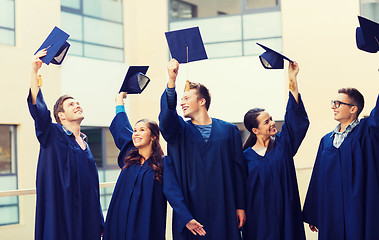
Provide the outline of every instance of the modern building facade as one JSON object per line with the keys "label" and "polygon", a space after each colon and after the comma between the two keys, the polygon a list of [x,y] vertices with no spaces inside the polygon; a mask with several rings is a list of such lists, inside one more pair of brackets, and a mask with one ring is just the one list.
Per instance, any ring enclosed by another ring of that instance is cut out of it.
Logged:
{"label": "modern building facade", "polygon": [[[28,112],[26,101],[30,82],[31,58],[54,26],[58,26],[71,35],[69,54],[61,66],[51,65],[42,67],[43,91],[45,99],[50,109],[60,95],[67,93],[77,98],[83,106],[86,118],[83,122],[83,130],[87,133],[99,170],[99,177],[102,182],[115,182],[119,172],[116,162],[118,152],[107,129],[114,115],[114,98],[130,65],[150,65],[147,74],[152,81],[141,95],[128,96],[127,108],[132,124],[145,117],[158,121],[160,95],[166,87],[167,77],[166,65],[170,58],[164,32],[199,25],[209,59],[180,66],[177,88],[179,95],[186,79],[203,83],[210,89],[212,96],[211,115],[237,124],[241,123],[245,112],[252,107],[264,107],[270,112],[275,120],[282,121],[288,96],[286,70],[264,70],[257,56],[262,52],[256,41],[279,51],[300,64],[299,86],[311,123],[308,133],[295,159],[301,199],[304,200],[320,138],[336,126],[330,107],[330,101],[341,87],[357,87],[364,95],[367,103],[361,115],[368,115],[373,107],[378,93],[378,54],[371,54],[358,50],[355,44],[355,29],[358,25],[357,15],[361,15],[379,22],[379,2],[375,0],[342,0],[314,2],[295,0],[84,0],[0,0],[0,213],[0,235],[3,240],[34,239],[35,194],[6,197],[1,197],[4,191],[34,189],[39,146],[34,131],[34,123]],[[105,213],[112,193],[112,187],[102,188],[102,205]],[[306,239],[317,239],[317,235],[308,231]],[[171,239],[170,221],[168,217],[167,237]]]}

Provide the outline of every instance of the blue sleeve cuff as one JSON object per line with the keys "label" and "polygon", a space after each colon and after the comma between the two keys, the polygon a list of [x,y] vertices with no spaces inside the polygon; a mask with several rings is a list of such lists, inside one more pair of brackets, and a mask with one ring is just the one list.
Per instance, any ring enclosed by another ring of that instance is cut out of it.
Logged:
{"label": "blue sleeve cuff", "polygon": [[167,101],[169,109],[175,109],[176,105],[176,92],[175,87],[173,88],[166,87]]}
{"label": "blue sleeve cuff", "polygon": [[117,106],[116,107],[116,115],[121,112],[125,112],[125,108],[124,105],[119,105]]}

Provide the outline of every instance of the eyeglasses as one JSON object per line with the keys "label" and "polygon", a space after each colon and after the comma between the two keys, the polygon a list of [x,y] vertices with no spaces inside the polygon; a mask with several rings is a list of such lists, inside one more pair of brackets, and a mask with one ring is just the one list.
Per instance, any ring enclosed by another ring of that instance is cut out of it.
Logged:
{"label": "eyeglasses", "polygon": [[351,104],[350,104],[336,100],[331,100],[331,107],[339,108],[341,104],[342,104],[350,106],[356,106]]}

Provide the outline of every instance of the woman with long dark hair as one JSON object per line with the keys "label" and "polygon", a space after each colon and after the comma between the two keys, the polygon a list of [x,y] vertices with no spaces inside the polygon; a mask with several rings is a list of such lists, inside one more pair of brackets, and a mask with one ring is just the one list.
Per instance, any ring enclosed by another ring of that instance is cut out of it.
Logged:
{"label": "woman with long dark hair", "polygon": [[122,169],[116,184],[108,211],[104,229],[103,240],[150,239],[165,240],[166,214],[166,208],[167,204],[166,199],[163,193],[163,159],[164,155],[159,142],[159,128],[156,122],[145,119],[139,120],[132,129],[125,111],[123,98],[126,98],[127,93],[123,92],[116,96],[116,114],[109,128],[111,132],[117,147],[121,150],[118,159],[118,165]]}
{"label": "woman with long dark hair", "polygon": [[297,87],[297,76],[299,68],[295,61],[289,65],[288,69],[290,92],[283,126],[279,134],[276,129],[275,124],[272,118],[264,109],[256,108],[249,110],[245,115],[244,120],[244,124],[250,135],[244,144],[244,155],[247,163],[248,171],[248,177],[246,185],[247,189],[247,197],[246,222],[243,231],[243,238],[246,240],[300,240],[305,239],[304,229],[301,217],[301,210],[295,170],[293,158],[306,134],[309,125],[309,121]]}
{"label": "woman with long dark hair", "polygon": [[[183,199],[176,177],[174,173],[172,161],[169,157],[165,157],[159,142],[159,128],[156,122],[145,119],[138,120],[133,129],[125,111],[124,103],[127,93],[121,92],[116,97],[116,114],[109,128],[116,145],[120,150],[118,158],[118,165],[122,169],[116,184],[108,211],[104,229],[103,240],[165,240],[167,198],[179,217],[186,223],[186,227],[195,235],[206,235],[202,225],[193,219],[185,205]],[[163,185],[163,179],[168,179]]]}

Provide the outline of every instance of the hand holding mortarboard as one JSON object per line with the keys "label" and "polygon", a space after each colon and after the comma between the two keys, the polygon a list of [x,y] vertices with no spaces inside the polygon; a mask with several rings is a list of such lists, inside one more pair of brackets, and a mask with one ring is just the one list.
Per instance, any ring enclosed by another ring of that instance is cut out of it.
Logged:
{"label": "hand holding mortarboard", "polygon": [[39,51],[33,56],[32,63],[32,72],[38,73],[38,72],[41,67],[43,63],[41,59],[43,57],[47,55],[47,50],[45,49],[43,49]]}
{"label": "hand holding mortarboard", "polygon": [[150,81],[150,79],[145,75],[149,67],[147,66],[130,66],[127,72],[120,90],[119,92],[125,92],[129,94],[140,94],[147,86]]}
{"label": "hand holding mortarboard", "polygon": [[[200,32],[199,27],[190,28],[173,31],[167,32],[165,34],[172,58],[177,60],[178,64],[181,63],[187,63],[200,60],[207,59],[207,55],[204,46],[201,36]],[[170,72],[169,68],[169,77],[177,77],[177,72]],[[189,86],[188,75],[188,65],[187,67],[187,79],[186,90]],[[169,85],[173,84],[171,82]]]}
{"label": "hand holding mortarboard", "polygon": [[293,63],[293,61],[278,52],[275,51],[261,44],[257,43],[260,46],[264,49],[265,49],[265,52],[259,56],[261,62],[264,68],[269,69],[283,69],[284,67],[284,59],[289,61],[289,62]]}
{"label": "hand holding mortarboard", "polygon": [[55,27],[45,40],[35,54],[39,51],[43,49],[47,49],[47,54],[41,58],[42,61],[48,65],[49,65],[50,62],[54,64],[60,65],[63,61],[67,53],[70,46],[70,44],[66,41],[70,35],[66,33],[57,27]]}
{"label": "hand holding mortarboard", "polygon": [[124,99],[126,99],[127,95],[127,93],[125,92],[119,92],[116,96],[115,100],[116,106],[123,105],[124,105]]}

